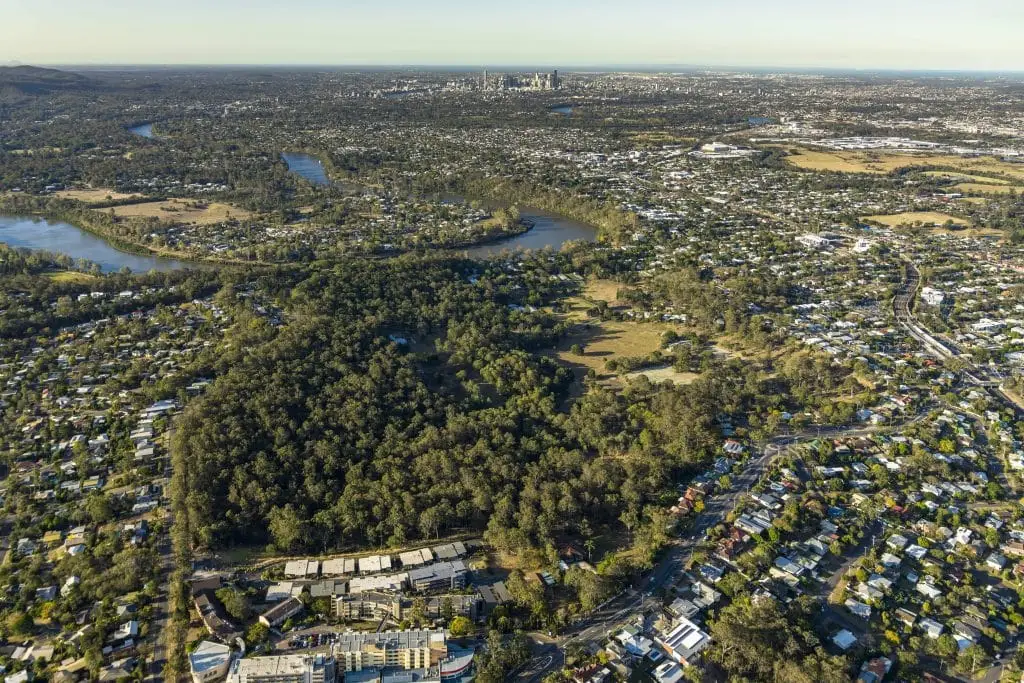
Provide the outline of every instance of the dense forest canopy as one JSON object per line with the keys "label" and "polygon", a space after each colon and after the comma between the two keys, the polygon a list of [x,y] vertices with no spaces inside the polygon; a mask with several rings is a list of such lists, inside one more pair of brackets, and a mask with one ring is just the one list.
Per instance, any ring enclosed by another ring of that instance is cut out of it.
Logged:
{"label": "dense forest canopy", "polygon": [[[555,316],[512,309],[524,292],[493,278],[471,282],[472,262],[434,258],[405,258],[384,262],[353,261],[325,270],[313,270],[291,290],[291,321],[278,336],[256,348],[245,349],[204,397],[190,404],[177,429],[176,451],[187,467],[190,495],[188,503],[193,541],[203,547],[270,541],[282,551],[333,549],[367,544],[392,545],[466,528],[485,530],[498,547],[543,546],[583,522],[641,524],[647,504],[661,503],[676,474],[708,459],[717,440],[711,426],[719,401],[712,383],[648,391],[627,397],[594,386],[567,414],[559,411],[572,374],[536,351],[552,345],[562,330]],[[542,288],[530,294],[544,298],[555,294]]]}

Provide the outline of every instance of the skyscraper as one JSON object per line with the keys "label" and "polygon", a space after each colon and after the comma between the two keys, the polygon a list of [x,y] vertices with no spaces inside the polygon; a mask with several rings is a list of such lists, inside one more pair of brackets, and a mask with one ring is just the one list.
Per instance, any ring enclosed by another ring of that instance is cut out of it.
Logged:
{"label": "skyscraper", "polygon": [[487,76],[487,71],[485,68],[483,71],[482,85],[482,89],[486,91],[488,83]]}
{"label": "skyscraper", "polygon": [[560,85],[559,80],[558,70],[556,68],[551,75],[551,89],[555,90],[559,89]]}

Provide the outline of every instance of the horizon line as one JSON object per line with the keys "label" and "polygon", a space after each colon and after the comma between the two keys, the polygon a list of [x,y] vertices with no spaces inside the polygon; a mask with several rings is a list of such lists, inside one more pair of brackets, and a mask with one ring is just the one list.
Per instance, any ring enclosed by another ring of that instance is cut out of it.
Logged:
{"label": "horizon line", "polygon": [[771,72],[821,72],[962,74],[1024,75],[1024,67],[1010,68],[938,67],[864,66],[782,65],[709,64],[689,63],[622,63],[594,64],[578,63],[556,66],[550,63],[543,64],[513,63],[448,64],[441,62],[404,63],[340,62],[335,63],[297,62],[229,62],[215,63],[193,62],[39,62],[31,63],[9,60],[0,64],[7,67],[30,66],[53,68],[164,69],[173,68],[228,69],[251,68],[300,69],[338,69],[342,68],[392,70],[426,69],[433,70],[470,71],[488,69],[515,69],[532,70],[555,69],[569,73],[583,73],[597,71],[619,72],[661,70],[719,71],[733,73],[746,71]]}

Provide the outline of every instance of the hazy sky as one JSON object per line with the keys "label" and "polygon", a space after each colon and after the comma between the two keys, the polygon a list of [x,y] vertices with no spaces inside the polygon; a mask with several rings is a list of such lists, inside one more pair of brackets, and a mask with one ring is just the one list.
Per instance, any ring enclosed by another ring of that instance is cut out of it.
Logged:
{"label": "hazy sky", "polygon": [[579,66],[584,65],[662,64],[1024,70],[1024,0],[512,0],[498,3],[488,0],[109,0],[0,0],[0,63],[14,61],[37,64],[217,64],[398,64]]}

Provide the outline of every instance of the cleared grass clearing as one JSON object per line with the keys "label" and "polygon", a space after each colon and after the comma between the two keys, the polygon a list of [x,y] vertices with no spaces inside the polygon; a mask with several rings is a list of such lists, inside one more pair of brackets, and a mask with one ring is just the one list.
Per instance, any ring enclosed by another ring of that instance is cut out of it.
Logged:
{"label": "cleared grass clearing", "polygon": [[[1004,233],[996,229],[983,227],[970,227],[969,223],[961,219],[936,212],[913,212],[884,216],[867,216],[864,220],[873,220],[893,228],[903,225],[911,225],[919,220],[933,234],[943,234],[969,238],[990,237],[1005,237]],[[943,226],[947,219],[952,219],[957,227],[950,229]]]}
{"label": "cleared grass clearing", "polygon": [[589,298],[607,302],[612,305],[618,303],[618,291],[625,286],[612,280],[596,279],[591,279],[587,283],[584,289],[584,295]]}
{"label": "cleared grass clearing", "polygon": [[104,188],[97,188],[95,189],[65,190],[54,194],[59,198],[76,200],[89,204],[101,203],[111,201],[118,201],[126,199],[141,197],[139,193],[122,193],[112,190]]}
{"label": "cleared grass clearing", "polygon": [[[583,320],[585,313],[570,313],[568,317],[579,321],[570,334],[565,337],[554,352],[554,356],[562,363],[574,369],[579,380],[585,376],[588,370],[594,370],[599,380],[606,381],[616,379],[620,374],[608,370],[605,365],[607,360],[648,355],[661,348],[664,333],[669,330],[680,332],[679,328],[668,324],[603,321],[595,319]],[[569,351],[576,343],[583,347],[583,355],[578,355]]]}
{"label": "cleared grass clearing", "polygon": [[244,219],[251,215],[250,211],[217,202],[207,203],[193,200],[169,199],[169,200],[119,206],[108,209],[99,209],[103,211],[112,211],[116,217],[154,217],[177,223],[186,223],[198,225],[207,225],[222,222],[230,218]]}
{"label": "cleared grass clearing", "polygon": [[787,163],[808,170],[853,173],[885,174],[902,167],[923,164],[920,158],[901,155],[861,152],[846,152],[800,149],[786,158]]}
{"label": "cleared grass clearing", "polygon": [[47,274],[52,281],[60,283],[83,284],[90,284],[100,279],[96,276],[85,273],[73,271],[60,271]]}
{"label": "cleared grass clearing", "polygon": [[[968,158],[953,156],[939,157],[943,160],[941,163],[961,170],[983,175],[994,175],[1005,176],[1015,182],[1024,182],[1024,164],[1007,162],[993,157]],[[986,182],[994,182],[990,177]]]}
{"label": "cleared grass clearing", "polygon": [[[564,351],[560,350],[559,355],[566,354],[566,360],[602,367],[607,358],[646,355],[661,348],[663,333],[669,330],[678,331],[678,327],[657,323],[641,323],[610,321],[595,321],[578,325],[576,330],[563,341]],[[568,349],[574,344],[581,344],[584,348],[584,356],[569,355]]]}
{"label": "cleared grass clearing", "polygon": [[[985,183],[998,184],[1000,180],[1024,182],[1024,164],[1011,163],[992,157],[965,157],[947,154],[913,154],[876,151],[833,151],[786,147],[792,154],[786,157],[787,164],[810,170],[876,174],[885,174],[899,169],[928,166],[943,166],[952,168],[959,172],[984,178]],[[987,176],[1004,176],[998,179]],[[948,171],[936,173],[951,173]]]}
{"label": "cleared grass clearing", "polygon": [[966,193],[991,194],[1008,194],[1012,192],[1024,193],[1024,187],[1018,187],[1018,186],[975,183],[961,183],[954,186],[952,189],[959,192]]}
{"label": "cleared grass clearing", "polygon": [[889,227],[896,227],[900,225],[910,225],[919,222],[926,226],[941,226],[948,221],[960,226],[967,227],[971,224],[963,219],[938,212],[907,212],[898,214],[866,216],[864,220],[880,223]]}
{"label": "cleared grass clearing", "polygon": [[953,180],[972,181],[976,183],[990,185],[1009,185],[1009,180],[969,174],[964,174],[945,171],[927,171],[923,174],[927,176]]}

